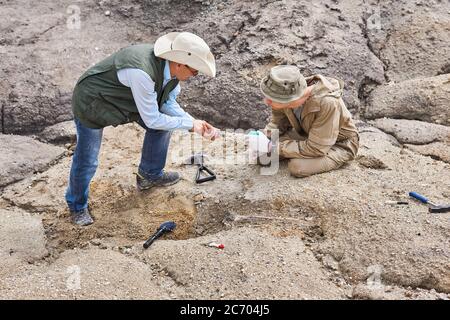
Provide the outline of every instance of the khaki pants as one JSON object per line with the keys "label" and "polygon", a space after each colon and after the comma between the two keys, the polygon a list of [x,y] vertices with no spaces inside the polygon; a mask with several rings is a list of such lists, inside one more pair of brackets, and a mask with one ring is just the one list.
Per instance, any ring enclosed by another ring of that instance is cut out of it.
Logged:
{"label": "khaki pants", "polygon": [[[327,155],[319,158],[301,158],[289,159],[288,168],[292,175],[298,177],[304,177],[337,169],[347,162],[355,158],[359,147],[359,140],[358,135],[347,140],[341,141],[332,146]],[[307,137],[300,135],[293,130],[292,130],[280,137],[280,142],[289,140],[298,141],[307,139]]]}

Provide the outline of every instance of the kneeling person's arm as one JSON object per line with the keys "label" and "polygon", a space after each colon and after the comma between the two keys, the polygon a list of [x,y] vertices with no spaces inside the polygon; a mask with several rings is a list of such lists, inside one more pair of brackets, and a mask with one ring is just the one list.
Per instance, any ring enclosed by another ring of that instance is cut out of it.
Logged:
{"label": "kneeling person's arm", "polygon": [[316,158],[325,156],[334,144],[336,143],[339,132],[339,121],[340,117],[339,110],[335,101],[326,99],[321,106],[320,113],[313,123],[306,140],[300,141],[288,140],[280,143],[280,154],[287,158]]}

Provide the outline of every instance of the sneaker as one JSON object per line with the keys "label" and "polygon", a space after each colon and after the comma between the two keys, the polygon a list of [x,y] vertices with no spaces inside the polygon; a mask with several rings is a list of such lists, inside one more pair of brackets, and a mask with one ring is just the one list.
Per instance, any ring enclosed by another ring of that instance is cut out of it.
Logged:
{"label": "sneaker", "polygon": [[149,189],[153,187],[157,187],[168,186],[172,185],[178,182],[181,178],[179,173],[175,172],[163,172],[163,175],[159,178],[155,180],[150,180],[142,176],[141,174],[137,173],[136,176],[137,188],[141,191]]}
{"label": "sneaker", "polygon": [[91,224],[94,222],[89,212],[88,208],[85,208],[85,209],[78,211],[71,211],[71,219],[73,223],[82,226],[86,226]]}

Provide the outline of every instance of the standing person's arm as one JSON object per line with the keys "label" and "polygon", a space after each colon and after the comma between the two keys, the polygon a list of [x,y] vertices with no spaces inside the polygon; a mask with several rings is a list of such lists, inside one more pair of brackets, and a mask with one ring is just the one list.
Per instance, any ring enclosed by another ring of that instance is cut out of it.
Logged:
{"label": "standing person's arm", "polygon": [[[193,121],[198,121],[200,120],[195,120],[192,116],[181,108],[176,99],[180,92],[181,88],[179,84],[169,93],[169,98],[163,105],[160,111],[168,115],[183,118],[190,119]],[[214,140],[219,137],[220,130],[214,127],[205,121],[203,123],[204,127],[204,131],[202,135],[205,138],[209,139]]]}
{"label": "standing person's arm", "polygon": [[155,91],[155,84],[151,77],[142,70],[133,68],[126,68],[118,71],[118,77],[120,82],[131,89],[138,111],[145,125],[149,128],[159,130],[168,130],[182,129],[189,130],[194,127],[194,121],[198,121],[189,116],[178,116],[179,112],[172,115],[170,115],[160,112],[157,100],[157,94]]}
{"label": "standing person's arm", "polygon": [[194,120],[194,118],[188,113],[181,108],[176,99],[179,94],[181,90],[179,83],[169,94],[169,97],[167,101],[162,106],[160,111],[165,114],[172,116],[189,119]]}

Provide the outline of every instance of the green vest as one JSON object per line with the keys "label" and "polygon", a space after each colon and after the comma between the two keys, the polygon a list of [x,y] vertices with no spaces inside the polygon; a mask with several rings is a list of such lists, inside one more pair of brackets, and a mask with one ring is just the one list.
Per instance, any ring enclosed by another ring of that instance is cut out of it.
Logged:
{"label": "green vest", "polygon": [[110,125],[115,126],[135,121],[143,124],[141,119],[130,88],[125,86],[118,80],[117,71],[124,68],[137,68],[142,70],[149,75],[155,83],[155,87],[159,108],[168,100],[169,94],[177,85],[179,81],[175,79],[170,80],[163,89],[164,71],[166,60],[156,57],[153,51],[153,46],[149,44],[142,44],[127,47],[113,54],[89,69],[81,76],[76,85],[73,93],[72,104],[73,114],[80,120],[82,124],[90,128],[102,128]]}

